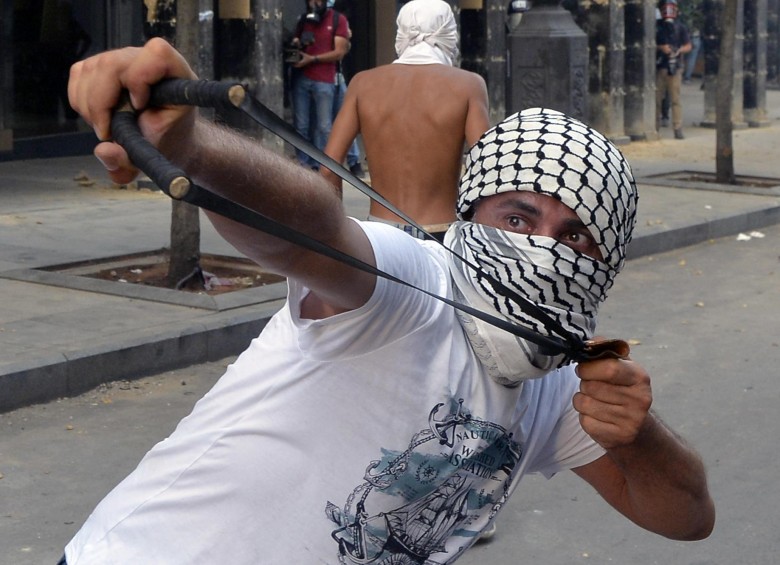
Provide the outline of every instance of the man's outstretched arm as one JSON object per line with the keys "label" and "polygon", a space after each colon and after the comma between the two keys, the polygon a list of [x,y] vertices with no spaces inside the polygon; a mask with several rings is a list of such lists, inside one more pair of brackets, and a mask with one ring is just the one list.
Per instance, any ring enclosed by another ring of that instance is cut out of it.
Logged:
{"label": "man's outstretched arm", "polygon": [[601,360],[579,364],[577,371],[582,381],[580,391],[573,400],[584,430],[608,452],[593,463],[574,469],[575,473],[592,485],[606,501],[630,519],[644,528],[672,539],[695,540],[706,538],[711,532],[715,522],[715,508],[708,489],[705,469],[700,456],[649,410],[652,400],[649,376],[639,365],[629,360]]}
{"label": "man's outstretched arm", "polygon": [[[370,263],[374,262],[372,249],[361,229],[344,215],[340,200],[323,178],[264,148],[258,143],[233,131],[199,120],[192,107],[169,107],[157,109],[146,109],[139,114],[139,127],[146,138],[155,145],[175,164],[179,166],[198,184]],[[80,62],[72,67],[69,94],[71,104],[93,127],[99,139],[110,139],[110,118],[123,89],[128,89],[134,108],[144,109],[148,99],[150,86],[167,77],[194,78],[194,74],[183,58],[164,40],[152,39],[143,48],[129,48],[103,53]],[[234,246],[270,271],[298,279],[313,291],[313,315],[319,317],[359,307],[370,297],[374,287],[374,277],[263,233],[210,213],[216,228]],[[138,171],[130,162],[124,149],[115,143],[108,141],[97,144],[95,152],[115,182],[126,183],[133,179]]]}

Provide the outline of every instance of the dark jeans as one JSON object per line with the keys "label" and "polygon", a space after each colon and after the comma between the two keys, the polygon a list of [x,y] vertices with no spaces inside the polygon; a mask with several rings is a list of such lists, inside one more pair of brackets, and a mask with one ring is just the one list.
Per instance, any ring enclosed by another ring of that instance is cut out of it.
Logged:
{"label": "dark jeans", "polygon": [[[322,82],[312,80],[302,74],[296,78],[293,88],[294,125],[299,134],[311,142],[320,150],[324,150],[332,126],[333,108],[335,93],[335,84]],[[319,164],[301,150],[296,150],[297,159],[301,165],[312,168],[318,168]],[[314,124],[310,123],[314,115]]]}

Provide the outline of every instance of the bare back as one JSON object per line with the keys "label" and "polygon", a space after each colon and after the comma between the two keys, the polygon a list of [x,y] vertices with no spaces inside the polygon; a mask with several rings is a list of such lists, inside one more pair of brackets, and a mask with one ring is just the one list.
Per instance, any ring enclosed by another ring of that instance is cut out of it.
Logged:
{"label": "bare back", "polygon": [[[420,224],[448,223],[454,220],[458,181],[461,173],[464,144],[472,145],[488,129],[487,93],[484,81],[478,74],[440,64],[422,65],[390,64],[356,74],[350,83],[344,104],[333,128],[326,152],[335,147],[344,147],[344,152],[358,131],[362,134],[373,188]],[[372,202],[370,212],[374,216],[396,221],[401,220],[378,203]],[[343,158],[337,150],[333,158]]]}

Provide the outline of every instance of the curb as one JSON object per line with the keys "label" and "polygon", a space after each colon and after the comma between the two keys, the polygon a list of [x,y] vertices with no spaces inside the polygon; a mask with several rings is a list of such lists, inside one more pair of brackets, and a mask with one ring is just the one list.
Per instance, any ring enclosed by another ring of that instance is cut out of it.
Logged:
{"label": "curb", "polygon": [[[4,392],[0,399],[0,412],[11,411],[31,404],[47,402],[61,397],[78,395],[103,383],[118,380],[131,380],[152,374],[237,355],[243,351],[284,303],[284,298],[273,301],[219,313],[206,323],[184,324],[158,331],[139,330],[120,341],[99,344],[39,359],[35,363],[7,365],[0,375],[0,386]],[[767,208],[706,221],[701,223],[637,237],[629,245],[626,257],[630,260],[780,223],[780,204]]]}
{"label": "curb", "polygon": [[62,397],[77,395],[106,382],[125,379],[132,380],[153,373],[171,370],[240,354],[260,332],[274,313],[283,305],[283,300],[238,312],[234,312],[210,319],[208,323],[183,324],[157,332],[138,331],[122,340],[99,344],[39,359],[34,363],[9,364],[0,375],[3,393],[0,397],[0,413],[32,404],[46,402]]}
{"label": "curb", "polygon": [[731,236],[743,232],[762,228],[780,223],[780,204],[768,208],[726,217],[711,220],[704,223],[672,229],[663,232],[636,237],[629,245],[627,252],[627,261],[654,254],[661,253],[696,244],[713,239]]}

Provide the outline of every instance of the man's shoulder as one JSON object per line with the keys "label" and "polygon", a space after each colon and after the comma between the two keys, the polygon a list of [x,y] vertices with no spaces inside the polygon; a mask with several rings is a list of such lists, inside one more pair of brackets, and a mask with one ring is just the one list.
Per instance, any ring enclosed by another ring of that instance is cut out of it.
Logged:
{"label": "man's shoulder", "polygon": [[329,8],[322,19],[323,23],[327,23],[328,27],[334,26],[334,30],[343,29],[349,29],[349,22],[346,16],[342,13],[331,8]]}
{"label": "man's shoulder", "polygon": [[361,75],[365,78],[369,78],[378,79],[395,75],[401,75],[428,77],[434,75],[441,79],[464,83],[484,83],[483,77],[477,73],[460,68],[442,64],[417,65],[400,63],[390,63],[362,71],[354,76],[358,77]]}

